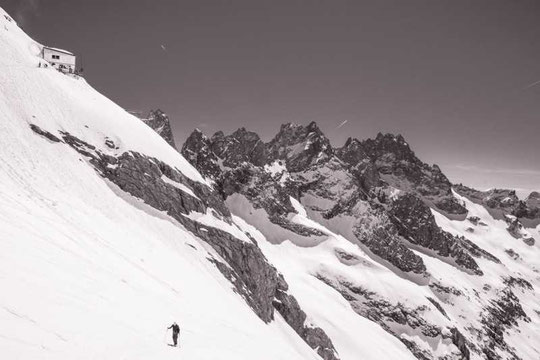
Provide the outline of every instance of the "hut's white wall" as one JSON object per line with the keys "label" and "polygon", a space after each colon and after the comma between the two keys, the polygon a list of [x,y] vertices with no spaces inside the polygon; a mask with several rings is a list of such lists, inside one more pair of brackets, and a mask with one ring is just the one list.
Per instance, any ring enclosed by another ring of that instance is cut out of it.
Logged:
{"label": "hut's white wall", "polygon": [[[74,69],[76,64],[76,57],[73,55],[47,48],[43,48],[43,58],[50,63],[61,64]],[[52,55],[59,56],[59,59],[54,59]]]}

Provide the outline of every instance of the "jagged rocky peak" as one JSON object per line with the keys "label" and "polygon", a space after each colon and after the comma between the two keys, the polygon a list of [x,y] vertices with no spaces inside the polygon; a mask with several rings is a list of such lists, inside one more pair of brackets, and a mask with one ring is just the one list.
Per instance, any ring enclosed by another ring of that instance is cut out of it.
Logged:
{"label": "jagged rocky peak", "polygon": [[190,135],[182,147],[181,154],[206,177],[213,179],[217,177],[220,172],[220,168],[218,164],[218,159],[212,150],[212,142],[203,132],[196,128]]}
{"label": "jagged rocky peak", "polygon": [[226,136],[220,131],[214,134],[211,139],[212,143],[212,149],[217,156],[224,160],[224,166],[233,167],[246,162],[259,166],[263,166],[267,159],[266,145],[261,140],[259,136],[254,132],[249,131],[242,127],[237,130],[230,135]]}
{"label": "jagged rocky peak", "polygon": [[276,135],[269,143],[269,146],[272,147],[276,145],[282,145],[286,146],[290,145],[294,145],[304,141],[309,137],[312,138],[316,138],[328,143],[329,145],[329,140],[325,136],[322,131],[314,121],[305,126],[294,123],[288,123],[281,125],[279,132]]}
{"label": "jagged rocky peak", "polygon": [[534,191],[530,193],[524,201],[525,204],[528,208],[533,209],[540,209],[540,193],[535,191]]}
{"label": "jagged rocky peak", "polygon": [[396,135],[389,133],[384,134],[378,133],[375,139],[368,139],[362,142],[362,146],[369,156],[373,158],[379,158],[386,154],[393,154],[397,160],[405,160],[416,163],[421,163],[401,134]]}
{"label": "jagged rocky peak", "polygon": [[380,185],[380,176],[374,161],[370,158],[362,145],[362,142],[355,138],[349,137],[345,143],[344,146],[335,150],[335,155],[348,166],[350,171],[355,177],[364,191],[368,192],[374,188]]}
{"label": "jagged rocky peak", "polygon": [[162,137],[173,147],[176,148],[173,134],[168,115],[158,108],[157,110],[151,110],[146,118],[140,119],[144,122],[160,135]]}
{"label": "jagged rocky peak", "polygon": [[353,166],[361,162],[370,160],[370,158],[361,142],[358,139],[349,137],[342,148],[336,149],[336,154],[341,160],[350,165]]}
{"label": "jagged rocky peak", "polygon": [[408,191],[415,191],[422,199],[427,204],[450,216],[458,218],[464,218],[467,212],[466,208],[462,206],[452,194],[452,184],[437,165],[430,166],[419,159],[401,135],[385,134],[379,133],[375,139],[368,139],[360,143],[362,148],[374,163],[383,181],[395,188]]}
{"label": "jagged rocky peak", "polygon": [[195,128],[188,138],[187,139],[184,145],[185,147],[187,143],[188,144],[192,144],[199,143],[204,146],[210,146],[211,143],[209,138],[198,128]]}
{"label": "jagged rocky peak", "polygon": [[267,145],[270,158],[274,160],[278,159],[282,159],[286,161],[288,169],[293,172],[301,171],[314,164],[329,159],[333,153],[333,149],[328,138],[323,133],[315,122],[311,122],[306,126],[290,123],[282,125],[278,133]]}
{"label": "jagged rocky peak", "polygon": [[[215,178],[219,172],[218,168],[234,168],[245,163],[260,166],[272,163],[277,160],[283,160],[288,171],[292,173],[302,172],[314,166],[327,164],[330,159],[343,162],[343,171],[348,171],[356,180],[364,192],[368,193],[376,188],[387,184],[397,189],[417,192],[428,205],[453,216],[463,217],[467,210],[451,194],[452,185],[437,165],[430,166],[419,160],[401,135],[385,134],[379,133],[376,138],[363,141],[353,138],[348,139],[343,147],[334,149],[329,140],[314,121],[306,125],[291,123],[283,124],[274,138],[265,144],[256,133],[241,128],[226,136],[222,131],[218,131],[208,140],[203,140],[207,147],[214,153],[214,157],[209,157],[206,150],[202,157],[194,154],[201,149],[197,146],[184,146],[182,154],[189,159],[198,156],[200,159],[190,161],[206,175]],[[200,136],[190,136],[188,143],[199,138]],[[197,166],[200,161],[204,162]]]}

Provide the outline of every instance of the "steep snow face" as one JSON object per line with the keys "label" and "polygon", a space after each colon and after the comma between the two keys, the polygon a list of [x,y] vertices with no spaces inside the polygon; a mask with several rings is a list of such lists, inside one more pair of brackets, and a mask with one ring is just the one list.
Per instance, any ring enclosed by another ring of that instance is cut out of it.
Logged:
{"label": "steep snow face", "polygon": [[[181,156],[147,126],[95,91],[84,80],[63,75],[50,68],[39,68],[39,45],[23,33],[4,11],[0,9],[0,167],[0,289],[0,352],[5,359],[175,359],[181,357],[192,359],[320,359],[276,313],[274,322],[265,324],[237,293],[209,259],[220,259],[219,255],[168,215],[156,210],[127,194],[100,176],[82,155],[68,146],[50,141],[29,129],[31,123],[57,136],[60,129],[93,144],[103,153],[115,155],[129,151],[136,151],[161,160],[193,180],[204,183],[200,174]],[[176,320],[181,326],[180,349],[167,346],[171,334],[165,328]],[[105,143],[110,139],[115,144],[112,148]]]}

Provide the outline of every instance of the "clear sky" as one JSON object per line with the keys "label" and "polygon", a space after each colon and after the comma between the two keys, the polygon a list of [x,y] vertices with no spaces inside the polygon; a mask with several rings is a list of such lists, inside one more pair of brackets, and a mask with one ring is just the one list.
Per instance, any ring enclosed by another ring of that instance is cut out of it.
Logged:
{"label": "clear sky", "polygon": [[82,60],[87,81],[128,110],[146,111],[159,107],[171,116],[177,143],[181,145],[193,128],[198,127],[209,134],[219,130],[230,132],[241,126],[257,132],[265,139],[273,137],[281,123],[317,121],[335,146],[341,146],[349,135],[361,139],[375,136],[377,132],[401,133],[423,161],[439,164],[451,180],[480,188],[507,187],[540,191],[540,82],[540,40],[540,1],[476,0],[317,1],[277,0],[270,1],[198,0],[2,0],[1,4],[37,41],[76,52]]}

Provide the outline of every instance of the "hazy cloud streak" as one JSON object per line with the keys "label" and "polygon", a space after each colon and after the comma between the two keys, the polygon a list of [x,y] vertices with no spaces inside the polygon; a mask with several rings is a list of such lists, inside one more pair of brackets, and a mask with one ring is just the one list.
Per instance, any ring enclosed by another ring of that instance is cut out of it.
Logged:
{"label": "hazy cloud streak", "polygon": [[522,90],[525,90],[533,87],[540,84],[540,80],[537,81],[532,83],[524,87]]}

